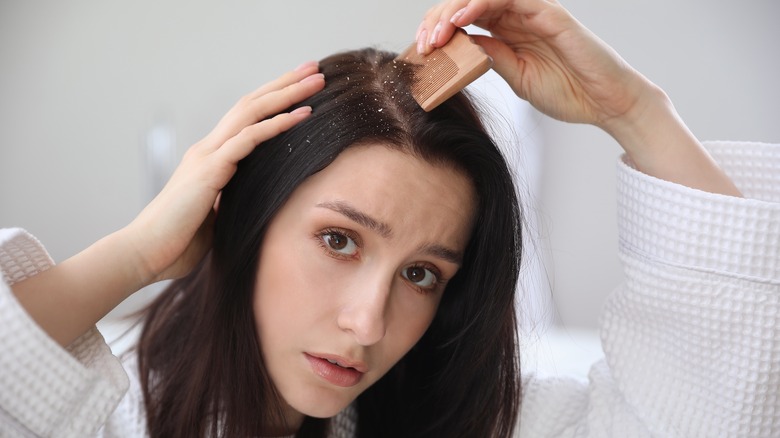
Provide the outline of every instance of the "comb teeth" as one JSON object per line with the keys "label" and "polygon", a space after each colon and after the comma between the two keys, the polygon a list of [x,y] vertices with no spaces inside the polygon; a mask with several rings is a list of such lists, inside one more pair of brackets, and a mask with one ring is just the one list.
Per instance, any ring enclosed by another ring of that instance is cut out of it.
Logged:
{"label": "comb teeth", "polygon": [[396,59],[416,65],[421,68],[414,71],[411,87],[412,95],[423,110],[430,111],[465,87],[487,71],[492,66],[492,60],[463,30],[458,29],[447,44],[427,55],[419,55],[416,51],[416,44],[412,44],[409,48],[399,55]]}
{"label": "comb teeth", "polygon": [[459,69],[456,63],[441,49],[437,49],[424,59],[424,63],[420,69],[415,72],[415,79],[412,87],[412,91],[418,103],[427,101],[438,90],[457,75]]}

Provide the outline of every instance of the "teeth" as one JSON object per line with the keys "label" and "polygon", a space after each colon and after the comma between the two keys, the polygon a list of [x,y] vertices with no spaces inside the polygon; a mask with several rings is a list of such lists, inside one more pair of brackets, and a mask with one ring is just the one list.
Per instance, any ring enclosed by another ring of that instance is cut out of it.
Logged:
{"label": "teeth", "polygon": [[328,362],[335,365],[342,367],[344,366],[338,363],[338,362],[333,360],[327,359]]}

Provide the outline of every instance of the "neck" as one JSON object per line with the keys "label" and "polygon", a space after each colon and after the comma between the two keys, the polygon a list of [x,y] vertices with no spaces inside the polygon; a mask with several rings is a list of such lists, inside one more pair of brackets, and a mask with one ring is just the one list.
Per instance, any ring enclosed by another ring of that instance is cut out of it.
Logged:
{"label": "neck", "polygon": [[262,436],[270,438],[275,437],[285,437],[294,435],[300,428],[304,420],[305,416],[283,401],[281,401],[281,409],[282,419],[270,424],[264,428]]}

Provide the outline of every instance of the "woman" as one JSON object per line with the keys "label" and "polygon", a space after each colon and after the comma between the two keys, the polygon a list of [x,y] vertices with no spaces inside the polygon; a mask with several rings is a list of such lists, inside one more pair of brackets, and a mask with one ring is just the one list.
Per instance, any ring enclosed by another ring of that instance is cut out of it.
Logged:
{"label": "woman", "polygon": [[[4,271],[19,302],[49,337],[66,346],[86,367],[52,345],[6,292],[2,295],[5,319],[25,328],[37,360],[59,361],[58,376],[37,384],[18,367],[3,366],[21,377],[3,380],[2,411],[9,413],[15,428],[44,434],[86,435],[107,421],[103,434],[131,435],[121,418],[143,421],[148,413],[150,430],[166,435],[168,423],[199,432],[286,434],[302,422],[298,434],[321,432],[323,426],[300,415],[328,416],[350,403],[311,384],[302,392],[283,374],[296,366],[282,350],[265,351],[280,337],[271,333],[286,317],[349,334],[357,351],[402,338],[379,363],[386,367],[399,359],[383,378],[373,377],[372,353],[366,360],[343,352],[302,349],[313,373],[335,386],[378,382],[361,390],[356,402],[334,420],[333,435],[348,434],[355,420],[359,435],[508,436],[516,411],[511,285],[488,290],[488,283],[512,278],[515,259],[501,251],[507,244],[486,239],[512,235],[514,194],[501,161],[471,169],[460,153],[490,150],[489,141],[465,151],[410,149],[412,142],[381,133],[393,127],[373,117],[389,108],[368,103],[368,141],[355,145],[352,137],[314,157],[319,164],[292,178],[299,185],[287,199],[285,193],[268,204],[281,206],[275,217],[244,224],[258,187],[253,178],[273,178],[251,168],[300,158],[297,142],[270,139],[310,115],[307,108],[283,111],[324,87],[314,65],[305,65],[242,100],[203,141],[192,147],[163,192],[131,225],[99,242],[67,262],[20,282],[47,263],[30,239],[17,236],[3,246],[4,255],[29,248],[25,262],[9,262]],[[447,1],[429,11],[418,33],[419,51],[444,44],[457,26],[475,23],[487,27],[495,37],[477,40],[494,59],[496,68],[520,97],[561,120],[594,123],[614,136],[644,175],[622,164],[622,250],[629,282],[607,303],[603,331],[607,361],[593,367],[589,384],[528,380],[524,387],[518,434],[522,436],[772,436],[778,433],[776,338],[778,305],[778,217],[776,171],[751,185],[745,171],[737,174],[740,188],[758,200],[741,200],[737,189],[680,121],[663,92],[632,69],[555,3],[541,1]],[[140,380],[131,375],[130,391],[115,411],[113,405],[122,393],[123,374],[90,330],[94,322],[135,289],[156,279],[184,276],[210,247],[211,209],[223,186],[212,253],[152,307],[139,351]],[[334,304],[319,296],[316,307],[294,292],[310,272],[288,271],[290,264],[267,254],[297,254],[296,226],[309,218],[300,206],[313,204],[349,226],[325,225],[310,232],[308,243],[318,244],[323,265],[306,263],[336,276],[322,280],[321,288],[337,292]],[[225,373],[209,374],[247,348],[232,341],[252,339],[247,333],[198,333],[252,327],[247,319],[255,318],[260,343],[242,356],[249,361],[248,374],[262,362],[268,372],[262,384]],[[715,148],[727,164],[746,170],[752,153],[765,168],[779,168],[776,148],[746,144],[741,151],[728,145]],[[452,101],[429,117],[458,122],[477,139],[483,137],[462,102]],[[335,99],[314,105],[315,115],[287,134],[313,142],[326,132],[304,127],[317,125],[319,105],[343,109]],[[420,301],[406,302],[408,286],[429,287],[448,278],[446,292],[410,296]],[[356,277],[350,266],[383,266],[383,270],[331,289],[343,277]],[[337,309],[340,313],[274,314],[267,302],[294,309]],[[382,246],[385,257],[373,256],[370,242],[400,235],[410,240]],[[229,404],[247,402],[264,404],[259,421]],[[486,168],[497,170],[492,198],[480,177]],[[383,190],[389,195],[355,207],[362,193]],[[198,362],[181,360],[199,354],[186,336],[207,340]],[[430,203],[439,202],[451,221],[433,221]],[[222,301],[235,295],[217,289],[243,291],[242,305],[231,307]],[[53,386],[60,397],[38,399],[34,388]],[[293,282],[292,292],[272,295],[276,285]],[[5,338],[4,351],[16,353],[20,341]],[[411,217],[406,223],[399,199],[408,199]],[[398,328],[398,314],[418,323]],[[401,196],[393,174],[409,188]],[[337,193],[340,199],[321,201],[319,195]],[[259,146],[230,179],[238,162]],[[505,196],[490,210],[485,200]],[[457,292],[491,294],[489,300]],[[395,220],[385,228],[378,213]],[[340,124],[338,113],[320,116]],[[499,227],[480,222],[505,218]],[[490,259],[469,260],[477,254],[490,253]],[[187,295],[212,289],[185,303]],[[235,318],[232,326],[213,323]],[[225,253],[232,248],[244,248],[240,254]],[[370,282],[385,278],[384,288]],[[460,142],[470,137],[454,131]],[[80,314],[56,311],[77,308]]]}
{"label": "woman", "polygon": [[[196,271],[171,286],[151,308],[139,350],[142,380],[151,429],[156,436],[197,436],[220,424],[224,436],[258,435],[271,423],[287,434],[302,424],[301,414],[331,418],[357,398],[358,431],[368,436],[453,435],[458,431],[470,434],[509,435],[520,400],[513,299],[518,266],[518,209],[508,169],[464,95],[450,100],[439,111],[424,113],[408,92],[411,70],[389,53],[366,50],[330,56],[319,63],[326,80],[326,88],[302,103],[316,111],[292,129],[267,141],[244,159],[220,198],[212,252]],[[328,382],[325,386],[307,380],[313,372]],[[225,408],[216,418],[208,418],[218,405]],[[209,419],[194,425],[191,418]],[[182,402],[179,394],[192,394]],[[192,370],[182,377],[178,370]]]}

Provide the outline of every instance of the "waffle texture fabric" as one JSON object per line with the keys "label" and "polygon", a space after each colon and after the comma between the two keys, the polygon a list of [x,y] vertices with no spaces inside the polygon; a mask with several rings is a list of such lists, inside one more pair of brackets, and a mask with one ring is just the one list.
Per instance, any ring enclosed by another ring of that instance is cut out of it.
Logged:
{"label": "waffle texture fabric", "polygon": [[[780,437],[780,144],[717,142],[706,146],[744,194],[744,199],[706,193],[653,178],[634,170],[624,157],[618,164],[619,251],[627,282],[615,290],[606,301],[601,321],[601,336],[605,358],[592,366],[587,382],[573,379],[526,378],[517,436],[527,437]],[[52,436],[57,437],[145,437],[145,420],[135,358],[116,359],[95,328],[63,350],[30,319],[10,291],[10,285],[53,265],[41,244],[23,230],[0,230],[0,367],[0,437]],[[331,436],[338,438],[354,436],[355,412],[350,408],[334,419]]]}

